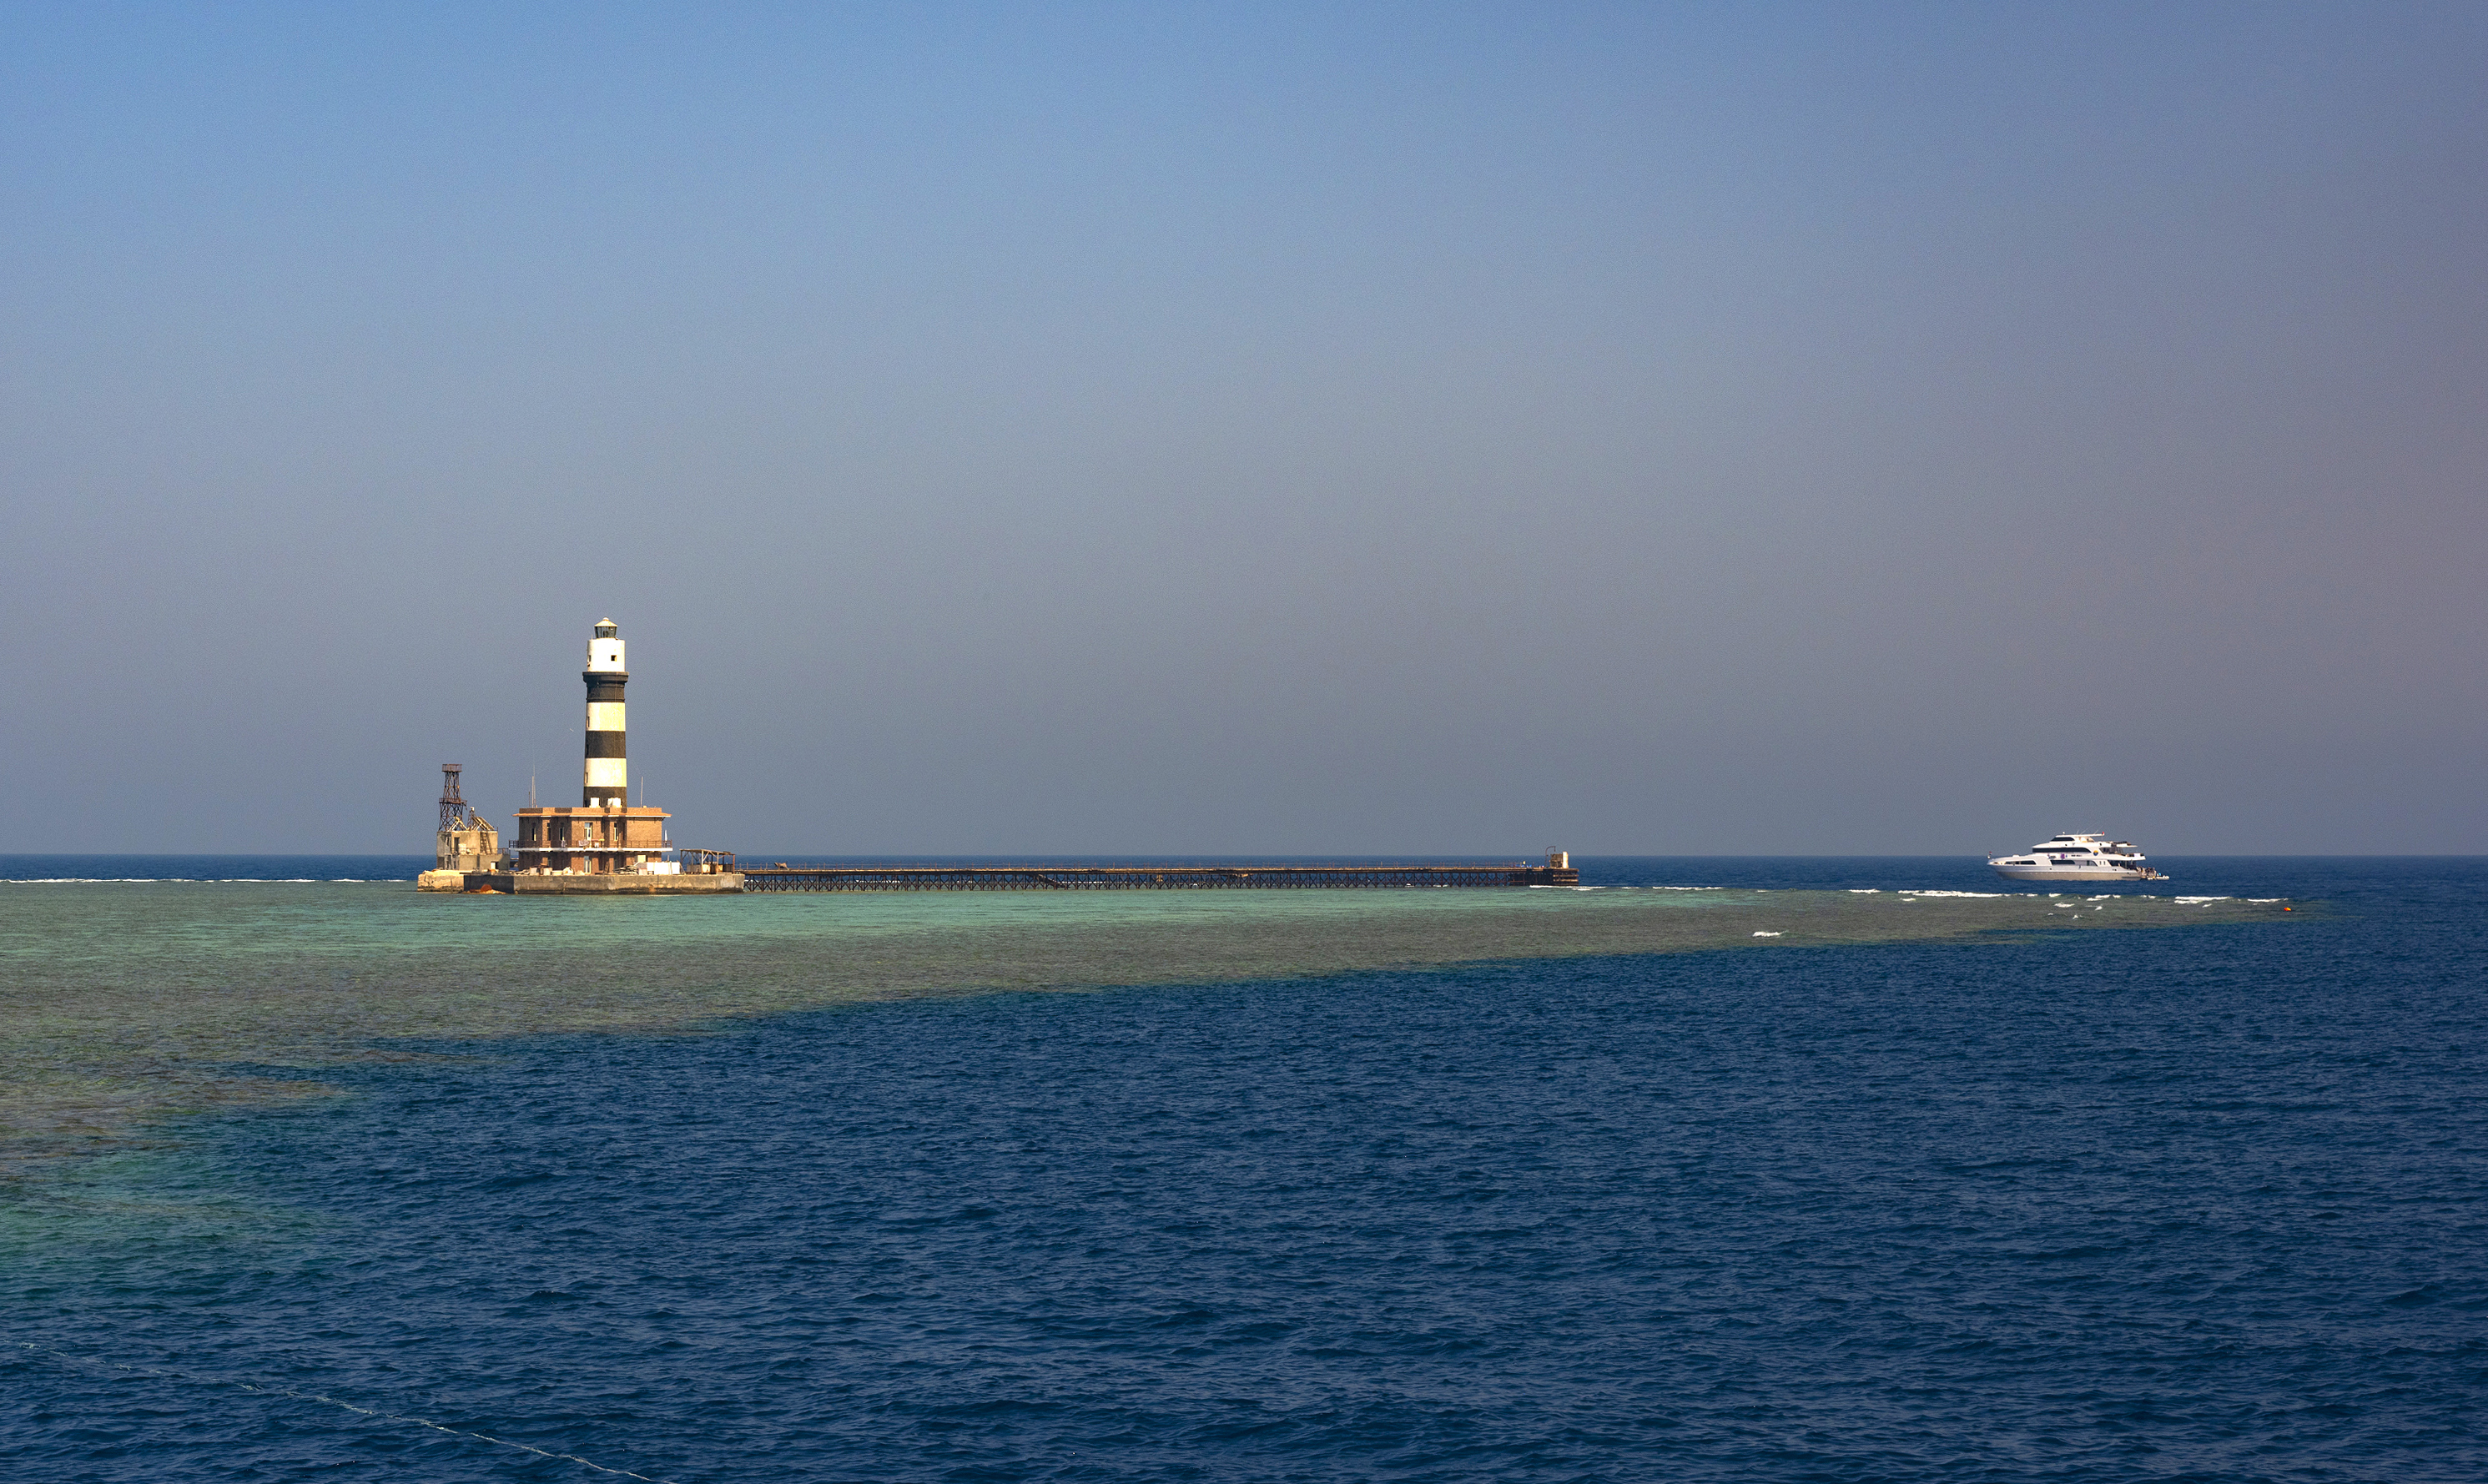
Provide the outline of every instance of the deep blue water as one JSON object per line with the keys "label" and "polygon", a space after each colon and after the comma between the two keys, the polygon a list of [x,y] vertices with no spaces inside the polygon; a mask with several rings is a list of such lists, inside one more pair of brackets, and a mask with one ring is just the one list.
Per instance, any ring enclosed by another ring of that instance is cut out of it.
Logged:
{"label": "deep blue water", "polygon": [[[104,1217],[58,1197],[21,1221],[0,1295],[0,1476],[14,1479],[601,1479],[585,1466],[339,1408],[325,1397],[666,1479],[2475,1480],[2488,1474],[2488,1069],[2481,1058],[2488,861],[2437,859],[2166,860],[2174,889],[2320,902],[2302,923],[2049,934],[1980,945],[1892,945],[1523,963],[1433,972],[859,1005],[729,1026],[709,1037],[581,1036],[435,1048],[458,1058],[325,1073],[361,1096],[199,1122],[174,1151],[101,1168],[156,1204]],[[1592,881],[1993,887],[1974,861],[1590,861]]]}

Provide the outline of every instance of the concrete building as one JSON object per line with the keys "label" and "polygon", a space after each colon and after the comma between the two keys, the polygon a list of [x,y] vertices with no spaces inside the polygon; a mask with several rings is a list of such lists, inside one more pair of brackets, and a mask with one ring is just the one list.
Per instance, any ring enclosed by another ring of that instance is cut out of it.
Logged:
{"label": "concrete building", "polygon": [[442,765],[443,783],[436,840],[436,868],[418,876],[419,890],[464,891],[468,873],[494,871],[503,868],[497,830],[465,804],[460,790],[461,764]]}
{"label": "concrete building", "polygon": [[460,791],[461,765],[443,765],[444,782],[437,842],[437,870],[463,872],[492,871],[502,867],[498,830],[466,805]]}
{"label": "concrete building", "polygon": [[673,848],[665,829],[666,812],[647,806],[584,805],[533,808],[519,811],[519,833],[513,849],[516,869],[530,872],[674,874],[678,866],[663,856]]}

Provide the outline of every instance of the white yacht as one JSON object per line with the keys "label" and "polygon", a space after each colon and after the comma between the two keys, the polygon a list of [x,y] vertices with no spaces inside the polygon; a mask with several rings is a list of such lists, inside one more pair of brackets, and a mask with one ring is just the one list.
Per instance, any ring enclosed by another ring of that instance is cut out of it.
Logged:
{"label": "white yacht", "polygon": [[2130,842],[2111,841],[2097,833],[2059,834],[2021,854],[1989,858],[1989,863],[1999,875],[2017,881],[2041,882],[2161,881],[2168,878],[2145,864],[2145,858]]}

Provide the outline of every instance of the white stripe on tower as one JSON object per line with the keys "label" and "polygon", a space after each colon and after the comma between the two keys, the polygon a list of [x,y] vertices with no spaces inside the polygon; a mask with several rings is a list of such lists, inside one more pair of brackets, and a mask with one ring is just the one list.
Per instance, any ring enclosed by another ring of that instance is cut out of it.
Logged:
{"label": "white stripe on tower", "polygon": [[587,705],[582,801],[591,806],[608,802],[619,806],[628,802],[624,688],[627,682],[623,643],[618,636],[618,627],[608,618],[596,624],[583,677],[586,686]]}

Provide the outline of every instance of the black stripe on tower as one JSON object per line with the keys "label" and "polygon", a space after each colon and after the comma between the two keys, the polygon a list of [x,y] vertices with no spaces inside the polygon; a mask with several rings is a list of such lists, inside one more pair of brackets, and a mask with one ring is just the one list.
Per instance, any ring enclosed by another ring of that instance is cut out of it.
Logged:
{"label": "black stripe on tower", "polygon": [[623,702],[627,672],[584,671],[582,676],[586,684],[586,701],[591,702]]}
{"label": "black stripe on tower", "polygon": [[621,731],[590,731],[585,733],[585,758],[626,758],[625,742],[626,733]]}

